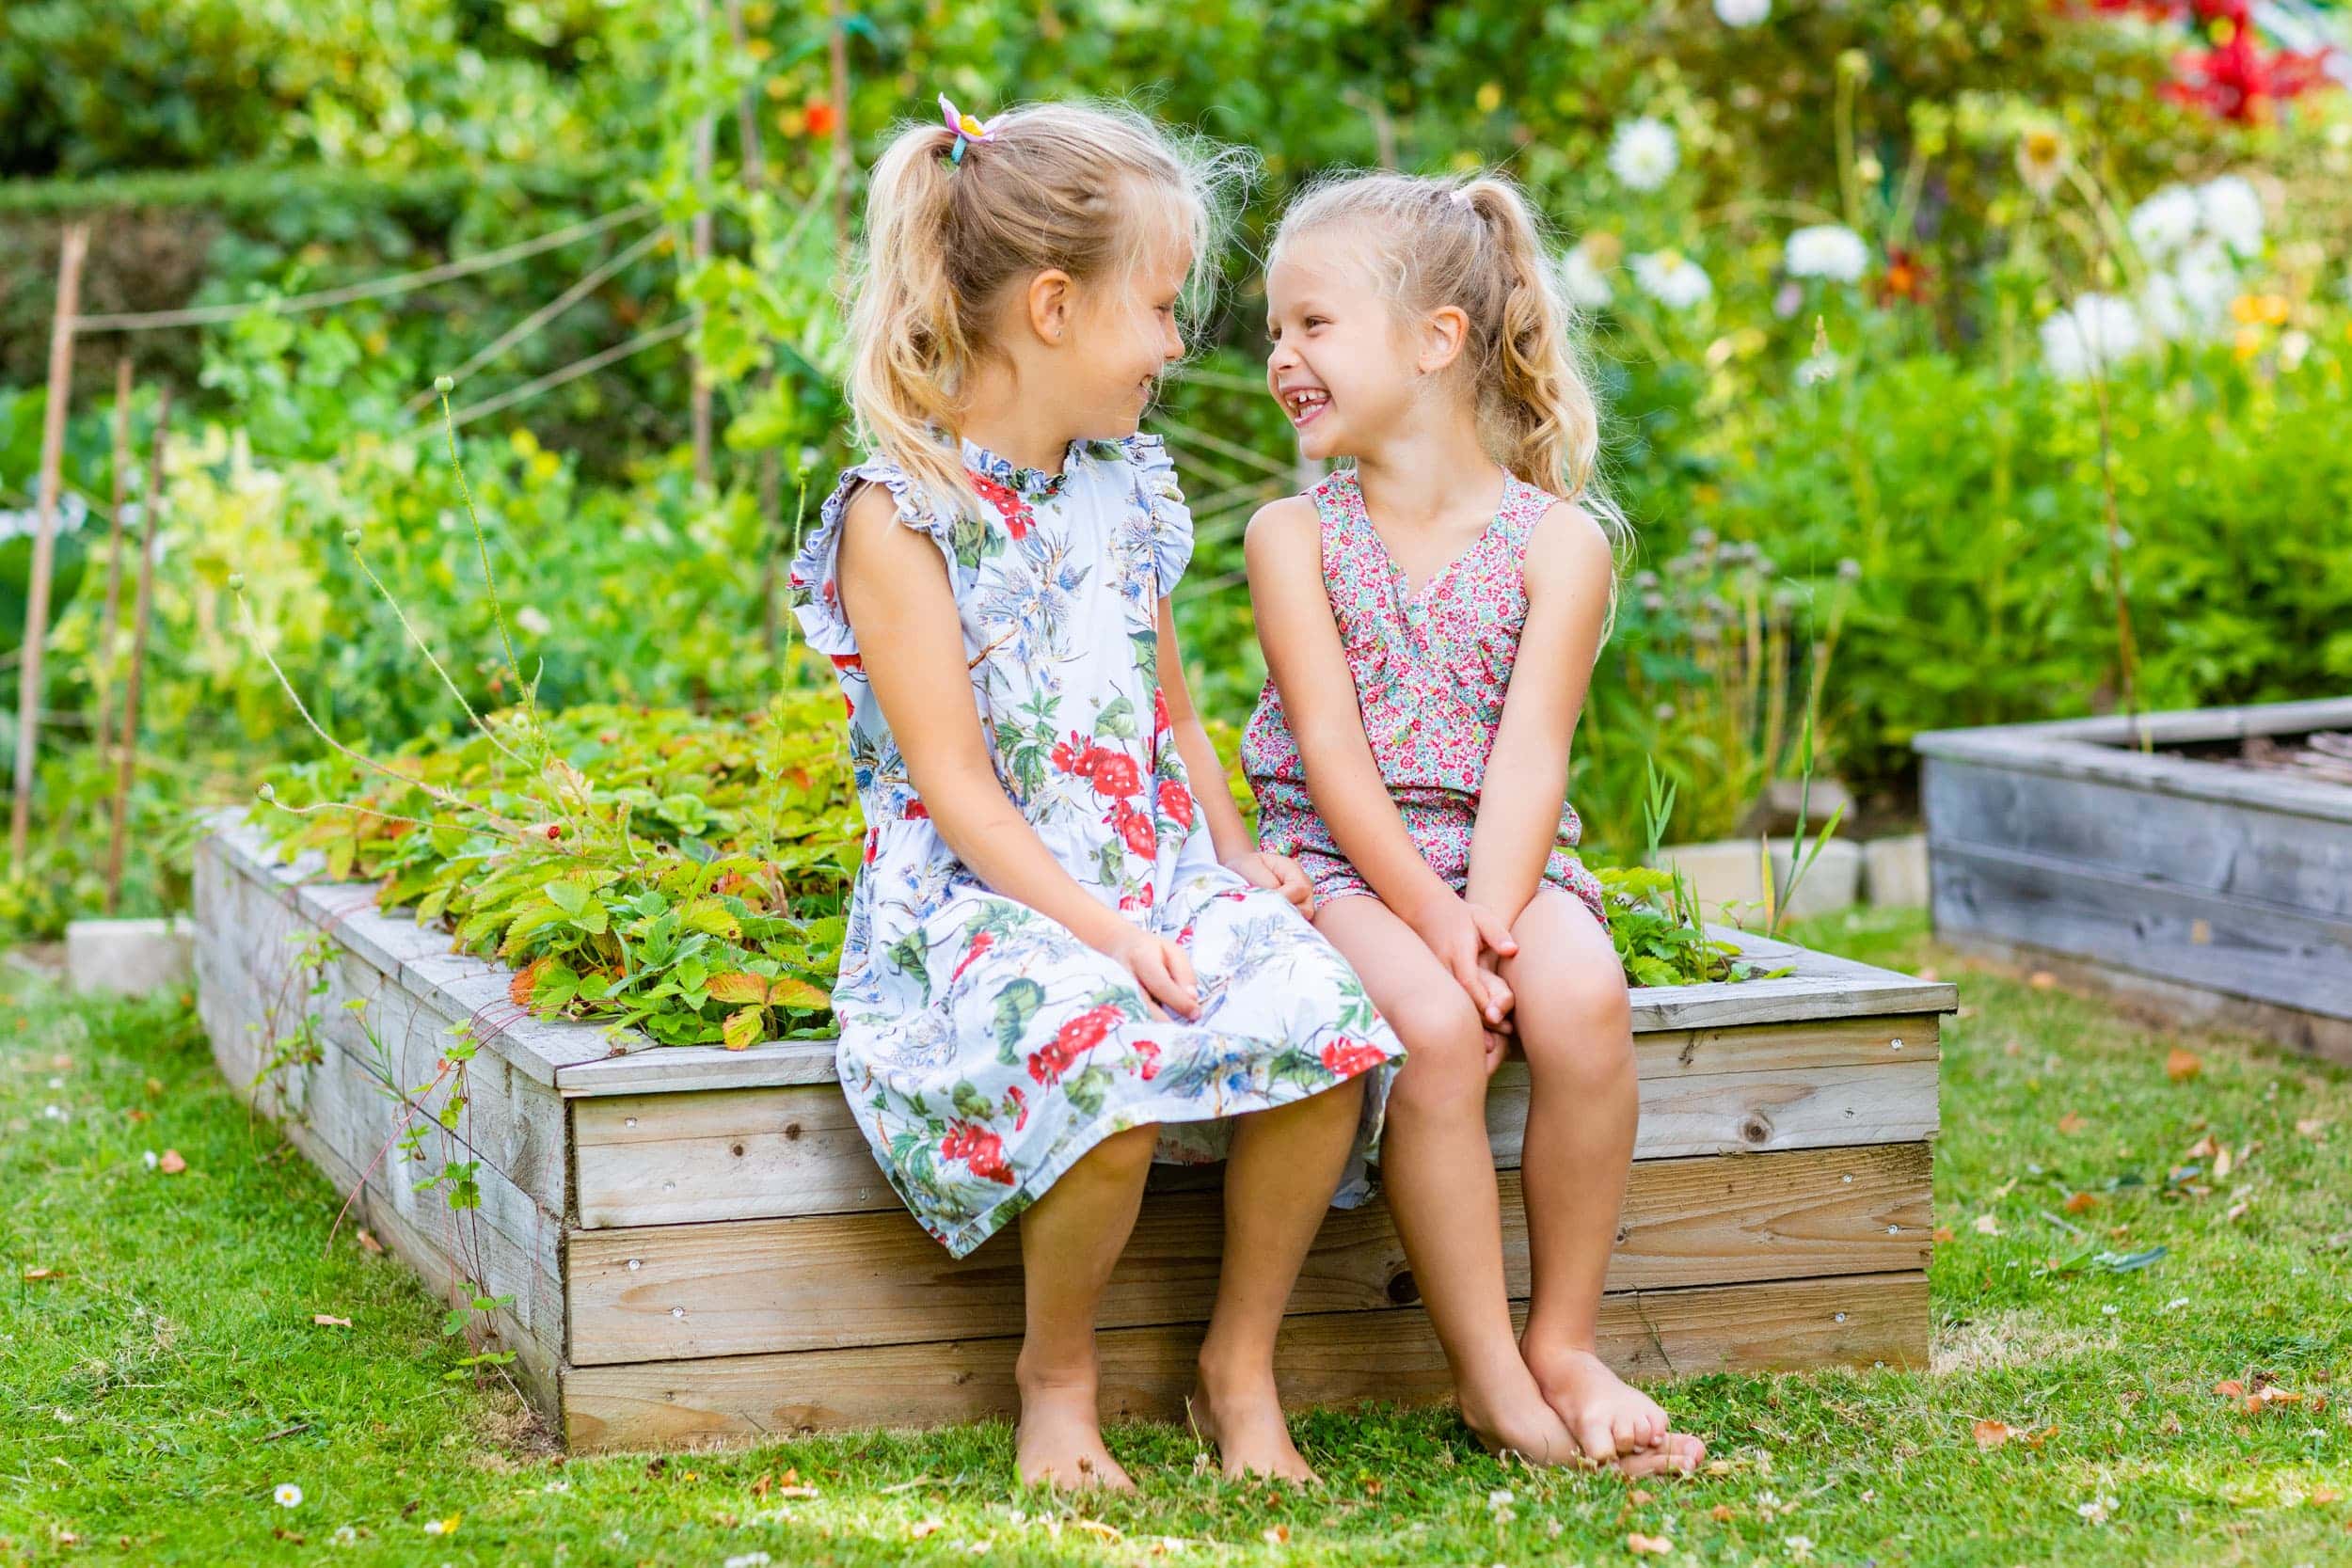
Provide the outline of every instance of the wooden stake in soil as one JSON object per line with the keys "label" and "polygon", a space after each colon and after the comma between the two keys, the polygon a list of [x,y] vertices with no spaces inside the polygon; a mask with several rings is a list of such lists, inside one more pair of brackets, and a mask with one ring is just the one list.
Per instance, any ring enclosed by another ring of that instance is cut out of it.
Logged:
{"label": "wooden stake in soil", "polygon": [[[691,255],[697,265],[707,262],[712,251],[713,217],[708,208],[715,137],[715,118],[707,112],[695,123],[692,146],[692,172],[701,206],[691,222]],[[694,477],[699,484],[712,482],[712,393],[698,355],[690,356],[690,399]],[[695,13],[699,38],[699,58],[707,61],[710,48],[711,16],[709,0],[696,0]]]}
{"label": "wooden stake in soil", "polygon": [[837,265],[846,265],[850,253],[850,194],[851,180],[849,74],[846,46],[847,25],[842,0],[830,0],[828,53],[831,104],[833,109],[833,185],[832,200]]}
{"label": "wooden stake in soil", "polygon": [[133,457],[130,441],[130,408],[132,386],[132,363],[129,355],[119,356],[113,431],[111,518],[107,552],[107,578],[94,662],[94,679],[97,689],[97,714],[92,732],[103,748],[109,726],[114,669],[114,644],[118,626],[124,509],[129,469]]}
{"label": "wooden stake in soil", "polygon": [[38,485],[36,531],[22,646],[10,839],[11,865],[21,872],[26,856],[42,687],[42,658],[47,632],[66,412],[70,399],[74,334],[81,275],[88,236],[88,224],[75,221],[63,230],[49,366],[43,437]]}
{"label": "wooden stake in soil", "polygon": [[142,533],[140,565],[135,601],[133,642],[125,688],[117,780],[112,801],[112,820],[104,895],[104,911],[111,916],[116,910],[122,875],[130,792],[134,779],[142,675],[151,615],[153,563],[161,514],[170,388],[166,385],[159,391],[148,483],[141,509]]}

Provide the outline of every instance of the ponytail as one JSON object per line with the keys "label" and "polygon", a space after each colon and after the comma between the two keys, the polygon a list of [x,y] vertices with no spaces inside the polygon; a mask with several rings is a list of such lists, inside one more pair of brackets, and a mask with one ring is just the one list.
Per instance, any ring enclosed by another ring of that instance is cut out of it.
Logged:
{"label": "ponytail", "polygon": [[1401,310],[1414,315],[1449,305],[1463,310],[1470,327],[1457,372],[1468,378],[1483,442],[1492,457],[1523,482],[1579,504],[1601,524],[1622,560],[1629,546],[1629,529],[1597,476],[1599,439],[1598,404],[1575,346],[1576,317],[1534,208],[1517,183],[1498,175],[1481,175],[1465,182],[1382,173],[1335,176],[1311,187],[1286,210],[1269,252],[1311,230],[1344,224],[1367,249],[1367,257]]}
{"label": "ponytail", "polygon": [[1119,106],[1044,103],[1007,111],[989,121],[983,136],[964,137],[938,119],[906,127],[896,135],[873,169],[850,322],[852,348],[847,390],[865,442],[946,504],[970,514],[980,509],[957,447],[976,369],[994,350],[985,325],[1009,287],[1051,267],[1087,280],[1138,263],[1152,245],[1173,241],[1190,247],[1193,306],[1216,251],[1229,205],[1225,192],[1247,172],[1242,152],[1177,137],[1133,110]]}

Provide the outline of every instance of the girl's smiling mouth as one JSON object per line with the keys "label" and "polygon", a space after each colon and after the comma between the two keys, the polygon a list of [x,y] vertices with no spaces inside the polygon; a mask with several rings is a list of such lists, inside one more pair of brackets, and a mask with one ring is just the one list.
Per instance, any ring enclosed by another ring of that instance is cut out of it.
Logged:
{"label": "girl's smiling mouth", "polygon": [[1329,404],[1329,394],[1320,388],[1300,387],[1278,390],[1278,400],[1289,415],[1295,428],[1302,428],[1321,414]]}

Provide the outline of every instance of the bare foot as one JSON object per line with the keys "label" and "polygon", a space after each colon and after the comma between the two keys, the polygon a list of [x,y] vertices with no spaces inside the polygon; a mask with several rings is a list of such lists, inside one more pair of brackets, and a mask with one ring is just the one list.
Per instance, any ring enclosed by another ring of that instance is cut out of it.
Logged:
{"label": "bare foot", "polygon": [[1459,1388],[1463,1418],[1485,1447],[1496,1454],[1514,1454],[1536,1465],[1574,1465],[1581,1457],[1572,1433],[1544,1399],[1531,1378],[1520,1387],[1493,1391]]}
{"label": "bare foot", "polygon": [[1703,1442],[1692,1435],[1670,1432],[1664,1410],[1646,1395],[1624,1383],[1594,1352],[1577,1349],[1541,1351],[1522,1346],[1528,1365],[1545,1397],[1586,1457],[1604,1465],[1613,1465],[1629,1475],[1648,1475],[1670,1469],[1693,1471],[1706,1453]]}
{"label": "bare foot", "polygon": [[1252,1476],[1286,1481],[1301,1485],[1320,1485],[1320,1477],[1300,1455],[1290,1436],[1269,1368],[1241,1373],[1216,1369],[1204,1357],[1200,1365],[1197,1390],[1186,1404],[1196,1430],[1218,1449],[1224,1476],[1235,1479]]}
{"label": "bare foot", "polygon": [[1016,1435],[1018,1474],[1023,1484],[1074,1488],[1100,1487],[1121,1491],[1134,1491],[1133,1481],[1108,1451],[1101,1435],[1095,1378],[1017,1376],[1023,1408]]}

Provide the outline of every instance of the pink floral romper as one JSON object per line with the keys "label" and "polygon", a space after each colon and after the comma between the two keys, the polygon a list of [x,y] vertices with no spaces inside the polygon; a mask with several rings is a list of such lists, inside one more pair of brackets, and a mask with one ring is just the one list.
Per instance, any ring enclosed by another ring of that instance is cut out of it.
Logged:
{"label": "pink floral romper", "polygon": [[[1330,474],[1311,492],[1320,520],[1324,577],[1375,760],[1412,838],[1433,869],[1458,892],[1467,885],[1472,832],[1486,768],[1498,731],[1527,609],[1521,564],[1533,527],[1558,498],[1509,475],[1496,517],[1475,544],[1416,592],[1370,523],[1353,468]],[[1270,678],[1243,735],[1241,762],[1259,800],[1261,847],[1299,860],[1319,902],[1374,892],[1341,852],[1308,795],[1303,762]],[[1564,798],[1558,834],[1543,879],[1577,896],[1606,925],[1604,890],[1573,852],[1582,834],[1579,816]]]}

